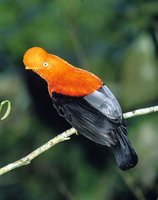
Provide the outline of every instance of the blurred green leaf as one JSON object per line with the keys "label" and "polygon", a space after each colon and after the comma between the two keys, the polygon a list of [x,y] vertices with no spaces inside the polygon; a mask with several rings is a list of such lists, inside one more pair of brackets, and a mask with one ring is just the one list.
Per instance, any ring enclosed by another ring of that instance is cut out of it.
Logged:
{"label": "blurred green leaf", "polygon": [[5,100],[1,102],[0,105],[0,113],[1,113],[3,108],[4,108],[5,105],[7,105],[7,108],[3,116],[2,118],[1,116],[1,120],[2,120],[6,119],[9,115],[11,111],[11,104],[9,100]]}

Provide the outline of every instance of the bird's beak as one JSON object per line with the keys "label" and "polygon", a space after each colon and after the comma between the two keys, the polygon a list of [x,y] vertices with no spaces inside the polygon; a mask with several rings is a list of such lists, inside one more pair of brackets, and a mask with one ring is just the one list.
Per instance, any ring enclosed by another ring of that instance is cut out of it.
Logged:
{"label": "bird's beak", "polygon": [[25,65],[25,70],[32,70],[36,72],[40,70],[43,70],[39,67],[33,67],[33,68],[29,66]]}
{"label": "bird's beak", "polygon": [[25,66],[25,69],[28,70],[32,70],[29,66]]}

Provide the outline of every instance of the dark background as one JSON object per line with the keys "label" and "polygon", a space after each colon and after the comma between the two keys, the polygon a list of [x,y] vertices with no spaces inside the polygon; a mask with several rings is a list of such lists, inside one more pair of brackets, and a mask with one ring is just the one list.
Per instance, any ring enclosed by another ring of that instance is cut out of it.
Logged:
{"label": "dark background", "polygon": [[[124,112],[140,108],[156,105],[158,100],[158,1],[148,0],[135,0],[131,1],[119,0],[99,0],[95,1],[89,0],[30,0],[26,1],[16,0],[0,0],[0,100],[9,99],[12,104],[12,112],[6,120],[0,122],[0,163],[1,167],[26,155],[56,135],[70,127],[63,119],[58,117],[53,107],[47,91],[46,83],[32,72],[24,71],[23,55],[27,49],[33,46],[41,46],[48,51],[65,59],[74,65],[88,70],[98,75],[118,98]],[[153,200],[157,199],[158,183],[158,120],[157,113],[128,119],[129,137],[139,157],[139,162],[137,166],[129,171],[123,172],[118,169],[113,156],[108,148],[94,143],[81,136],[72,135],[71,140],[59,144],[35,159],[30,165],[16,169],[0,177],[0,200],[35,200],[39,199],[50,200],[131,200]]]}

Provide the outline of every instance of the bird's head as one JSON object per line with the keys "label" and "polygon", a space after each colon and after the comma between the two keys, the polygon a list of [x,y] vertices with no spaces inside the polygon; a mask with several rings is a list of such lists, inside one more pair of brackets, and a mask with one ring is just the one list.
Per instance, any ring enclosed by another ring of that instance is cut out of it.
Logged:
{"label": "bird's head", "polygon": [[45,70],[49,65],[47,61],[48,53],[43,49],[39,47],[33,47],[29,49],[28,49],[24,55],[24,57],[23,61],[25,65],[25,68],[28,69],[35,71],[41,70]]}
{"label": "bird's head", "polygon": [[25,66],[25,69],[30,70],[32,70],[38,74],[47,81],[48,81],[53,78],[52,76],[58,73],[61,73],[59,72],[65,69],[68,64],[67,62],[57,56],[50,54],[40,47],[33,47],[29,49],[28,49],[24,55],[23,61]]}

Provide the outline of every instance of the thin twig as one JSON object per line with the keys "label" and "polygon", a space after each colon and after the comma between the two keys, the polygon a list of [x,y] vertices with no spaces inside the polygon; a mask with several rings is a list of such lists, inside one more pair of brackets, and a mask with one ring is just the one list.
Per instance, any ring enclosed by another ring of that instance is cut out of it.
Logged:
{"label": "thin twig", "polygon": [[158,112],[158,106],[152,106],[154,107],[145,108],[132,111],[128,112],[123,114],[124,118],[127,119],[133,117],[147,114],[155,112]]}
{"label": "thin twig", "polygon": [[59,172],[57,168],[53,168],[53,170],[51,170],[51,173],[53,177],[56,184],[54,184],[58,187],[57,188],[61,194],[65,197],[67,197],[67,199],[72,200],[77,200],[75,196],[72,194],[70,190],[66,185],[63,179],[63,178]]}
{"label": "thin twig", "polygon": [[[74,128],[72,128],[58,135],[52,139],[26,156],[16,161],[5,166],[1,168],[0,169],[0,175],[4,174],[16,168],[20,167],[24,165],[28,165],[33,159],[49,149],[53,146],[63,141],[70,139],[70,136],[74,134],[77,134],[77,130]],[[125,113],[124,115],[123,113],[125,119],[133,117],[140,115],[148,114],[153,112],[157,112],[158,110],[158,106],[153,106],[148,108],[140,109]]]}
{"label": "thin twig", "polygon": [[71,135],[77,133],[76,129],[72,128],[58,135],[52,139],[50,140],[46,143],[32,152],[26,156],[16,161],[5,166],[1,168],[0,169],[0,175],[1,175],[10,171],[16,168],[20,167],[24,165],[28,165],[34,158],[51,148],[52,146],[56,145],[56,144],[66,140],[69,140]]}
{"label": "thin twig", "polygon": [[127,173],[124,175],[119,169],[118,172],[126,184],[129,188],[136,198],[138,200],[146,200],[146,199],[142,190],[134,181],[134,179],[132,175],[128,173]]}

